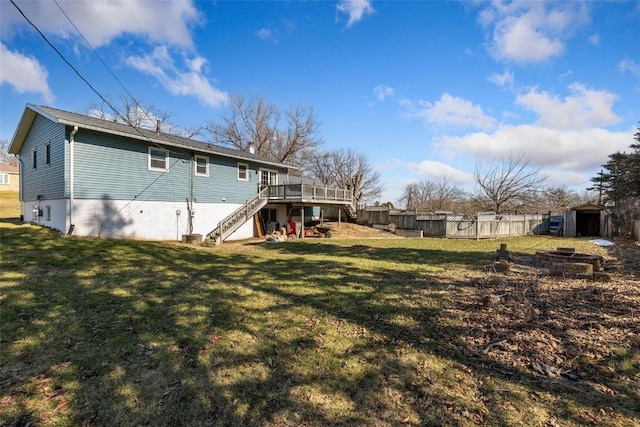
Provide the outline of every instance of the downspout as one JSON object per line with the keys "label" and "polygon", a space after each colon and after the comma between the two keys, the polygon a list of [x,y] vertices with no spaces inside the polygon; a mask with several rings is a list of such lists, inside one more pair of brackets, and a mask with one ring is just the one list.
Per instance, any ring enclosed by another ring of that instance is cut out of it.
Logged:
{"label": "downspout", "polygon": [[74,127],[70,134],[69,145],[70,168],[69,177],[69,229],[66,235],[71,235],[74,230],[73,216],[74,202],[74,150],[75,134],[79,131],[78,126],[74,126]]}
{"label": "downspout", "polygon": [[24,176],[24,172],[23,161],[20,155],[17,155],[19,166],[19,199],[21,207],[21,213],[20,217],[22,222],[24,222],[26,217],[25,218],[24,204],[23,200],[24,194],[23,190],[24,182],[23,184]]}

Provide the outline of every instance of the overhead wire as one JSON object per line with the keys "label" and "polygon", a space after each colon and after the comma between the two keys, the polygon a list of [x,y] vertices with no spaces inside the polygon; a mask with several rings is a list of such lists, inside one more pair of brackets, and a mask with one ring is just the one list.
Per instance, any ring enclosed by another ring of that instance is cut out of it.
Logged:
{"label": "overhead wire", "polygon": [[[140,103],[130,92],[122,82],[111,69],[106,63],[96,50],[80,30],[62,7],[57,0],[53,0],[53,1],[61,12],[72,26],[85,43],[99,60],[104,67],[131,99],[134,103],[136,107],[142,109],[146,118],[150,118],[148,110],[142,107]],[[130,124],[128,118],[123,118],[123,120]]]}
{"label": "overhead wire", "polygon": [[[143,139],[159,148],[166,149],[166,148],[152,140],[139,129],[131,124],[108,99],[101,94],[80,72],[65,56],[47,37],[29,17],[27,17],[23,10],[18,6],[14,0],[10,0],[11,3],[25,20],[26,20],[41,37],[56,53],[68,67],[72,69],[77,76],[122,120],[134,129]],[[125,91],[133,100],[137,107],[139,104],[122,83],[110,69],[87,40],[78,29],[69,17],[55,0],[54,2],[98,58]],[[110,216],[109,219],[116,215],[136,200],[143,194],[166,173],[180,160],[186,160],[177,158],[174,162],[168,164],[168,168],[164,171],[120,209]],[[185,154],[177,152],[172,151],[177,154]],[[146,114],[148,112],[143,108]]]}

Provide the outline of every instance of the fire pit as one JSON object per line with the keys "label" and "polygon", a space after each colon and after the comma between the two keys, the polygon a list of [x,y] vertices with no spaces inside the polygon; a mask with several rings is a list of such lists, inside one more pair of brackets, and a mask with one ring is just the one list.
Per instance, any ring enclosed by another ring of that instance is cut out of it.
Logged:
{"label": "fire pit", "polygon": [[604,270],[603,262],[603,258],[598,255],[580,253],[576,253],[574,248],[559,248],[555,251],[540,251],[536,252],[534,260],[535,266],[549,270],[549,274],[553,276],[576,277],[592,277],[594,272],[600,272]]}

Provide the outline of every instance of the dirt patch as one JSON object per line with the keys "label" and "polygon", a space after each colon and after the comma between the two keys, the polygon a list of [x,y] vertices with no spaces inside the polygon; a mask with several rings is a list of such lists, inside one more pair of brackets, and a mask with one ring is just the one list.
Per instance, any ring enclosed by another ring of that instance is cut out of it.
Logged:
{"label": "dirt patch", "polygon": [[331,227],[332,238],[347,238],[400,238],[392,233],[373,228],[372,227],[345,222],[338,223],[337,221],[325,221],[323,225]]}
{"label": "dirt patch", "polygon": [[448,288],[451,305],[445,312],[445,322],[451,323],[450,334],[451,350],[465,355],[470,364],[529,383],[537,384],[543,391],[557,389],[570,393],[580,393],[580,400],[602,409],[599,413],[584,414],[587,421],[608,424],[607,417],[623,414],[638,413],[640,370],[640,245],[627,241],[619,241],[608,252],[604,268],[610,267],[609,282],[541,276],[536,269],[520,269],[504,273],[493,272],[456,283]]}

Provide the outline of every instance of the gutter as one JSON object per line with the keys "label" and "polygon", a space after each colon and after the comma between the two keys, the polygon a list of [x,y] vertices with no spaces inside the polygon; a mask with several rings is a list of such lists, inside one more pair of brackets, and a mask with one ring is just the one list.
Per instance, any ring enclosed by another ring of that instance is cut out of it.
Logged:
{"label": "gutter", "polygon": [[69,177],[69,229],[66,235],[72,235],[74,228],[73,220],[74,198],[74,151],[75,135],[79,130],[78,126],[74,126],[70,134],[69,145],[70,168]]}

